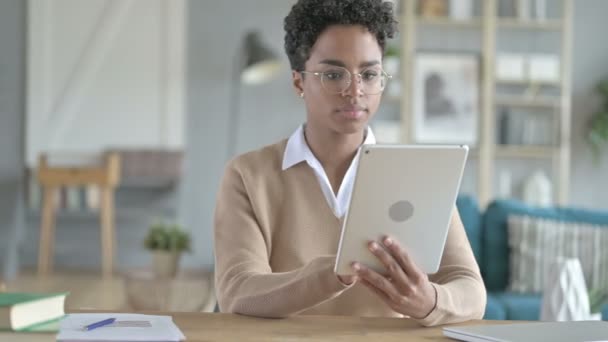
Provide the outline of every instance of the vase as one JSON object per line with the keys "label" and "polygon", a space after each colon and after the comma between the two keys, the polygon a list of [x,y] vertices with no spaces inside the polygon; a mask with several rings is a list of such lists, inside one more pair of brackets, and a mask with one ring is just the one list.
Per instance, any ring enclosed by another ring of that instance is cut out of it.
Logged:
{"label": "vase", "polygon": [[153,268],[155,276],[159,278],[172,278],[176,275],[178,267],[180,257],[181,253],[176,251],[154,251],[153,256]]}
{"label": "vase", "polygon": [[527,179],[524,185],[524,194],[523,192],[524,201],[530,205],[541,207],[547,207],[552,206],[553,201],[552,186],[551,182],[544,172],[540,170],[537,170]]}

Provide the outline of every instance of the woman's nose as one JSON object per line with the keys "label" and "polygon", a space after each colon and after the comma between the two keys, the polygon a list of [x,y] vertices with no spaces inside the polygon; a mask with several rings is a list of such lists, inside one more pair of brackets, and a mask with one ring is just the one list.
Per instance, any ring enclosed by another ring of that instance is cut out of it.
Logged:
{"label": "woman's nose", "polygon": [[361,76],[357,74],[352,76],[351,81],[348,88],[346,89],[346,93],[351,96],[354,97],[358,97],[363,95],[363,84],[361,80]]}

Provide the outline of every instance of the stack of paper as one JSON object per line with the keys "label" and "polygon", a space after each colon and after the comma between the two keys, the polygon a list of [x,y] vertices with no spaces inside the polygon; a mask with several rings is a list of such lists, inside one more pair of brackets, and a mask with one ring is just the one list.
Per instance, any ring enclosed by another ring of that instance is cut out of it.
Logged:
{"label": "stack of paper", "polygon": [[[106,342],[115,341],[130,342],[141,341],[152,342],[156,341],[171,342],[184,341],[185,337],[178,327],[174,324],[170,316],[161,316],[134,314],[111,314],[107,313],[101,314],[70,314],[60,322],[60,330],[56,340],[59,342],[82,342],[91,341]],[[116,318],[115,322],[111,324],[87,331],[84,327],[96,322],[104,320],[109,318]]]}

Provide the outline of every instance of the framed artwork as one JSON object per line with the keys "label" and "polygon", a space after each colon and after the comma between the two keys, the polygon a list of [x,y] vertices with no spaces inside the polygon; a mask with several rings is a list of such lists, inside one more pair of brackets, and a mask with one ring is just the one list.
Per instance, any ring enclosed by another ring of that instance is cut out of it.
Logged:
{"label": "framed artwork", "polygon": [[422,52],[417,54],[414,67],[413,102],[413,136],[415,141],[419,143],[442,144],[462,144],[475,145],[477,141],[478,121],[480,109],[480,77],[479,56],[475,54],[461,53],[444,53]]}

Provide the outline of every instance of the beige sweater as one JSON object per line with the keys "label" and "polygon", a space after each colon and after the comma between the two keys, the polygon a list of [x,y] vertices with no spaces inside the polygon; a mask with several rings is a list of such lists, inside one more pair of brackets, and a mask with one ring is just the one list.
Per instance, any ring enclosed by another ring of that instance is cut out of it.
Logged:
{"label": "beige sweater", "polygon": [[[215,281],[220,311],[265,317],[284,317],[296,314],[314,314],[401,317],[363,285],[344,286],[333,272],[334,261],[340,234],[341,222],[329,208],[313,170],[304,162],[283,171],[281,167],[286,144],[285,140],[276,144],[243,155],[229,162],[220,186],[215,214]],[[437,303],[435,309],[419,322],[425,326],[482,318],[486,301],[485,288],[460,219],[456,214],[452,221],[439,271],[429,277],[437,291]]]}

